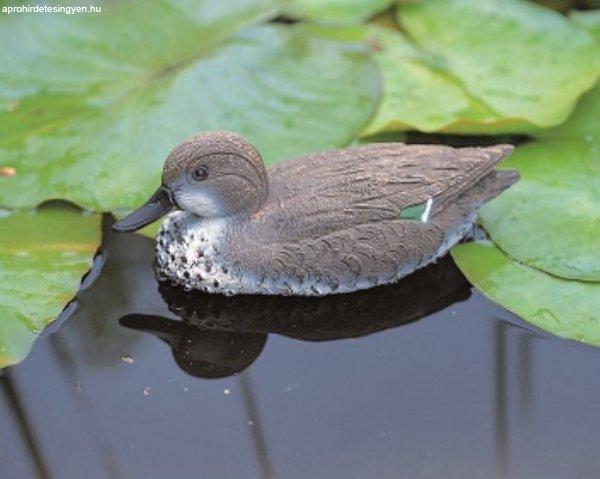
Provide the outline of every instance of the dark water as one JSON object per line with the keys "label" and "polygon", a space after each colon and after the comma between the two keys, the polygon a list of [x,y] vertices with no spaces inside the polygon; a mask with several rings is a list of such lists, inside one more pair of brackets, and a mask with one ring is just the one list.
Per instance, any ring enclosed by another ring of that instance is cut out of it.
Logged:
{"label": "dark water", "polygon": [[[308,300],[224,298],[187,294],[162,286],[160,292],[151,271],[152,242],[139,236],[106,236],[106,264],[97,282],[79,294],[79,309],[51,334],[47,332],[24,363],[5,370],[0,377],[0,478],[272,478],[600,478],[600,350],[542,335],[471,290],[449,258],[395,286],[350,296]],[[182,321],[169,307],[187,319]]]}

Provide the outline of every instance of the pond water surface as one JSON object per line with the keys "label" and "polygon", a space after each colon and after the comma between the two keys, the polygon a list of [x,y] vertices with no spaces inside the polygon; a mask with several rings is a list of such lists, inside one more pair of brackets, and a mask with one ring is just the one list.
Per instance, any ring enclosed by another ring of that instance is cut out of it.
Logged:
{"label": "pond water surface", "polygon": [[600,350],[547,336],[486,300],[471,288],[449,257],[396,285],[353,295],[310,300],[271,298],[226,298],[187,294],[157,283],[152,272],[153,241],[137,235],[113,235],[105,228],[105,265],[96,283],[79,293],[78,310],[61,324],[52,326],[36,344],[26,361],[0,374],[0,477],[5,478],[437,478],[600,478]]}

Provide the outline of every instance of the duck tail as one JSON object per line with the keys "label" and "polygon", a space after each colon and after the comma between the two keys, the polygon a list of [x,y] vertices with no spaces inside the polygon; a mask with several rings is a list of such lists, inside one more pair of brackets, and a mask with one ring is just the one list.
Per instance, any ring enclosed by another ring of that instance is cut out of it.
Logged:
{"label": "duck tail", "polygon": [[483,148],[490,154],[492,164],[496,164],[508,156],[514,151],[515,147],[510,144],[499,144]]}
{"label": "duck tail", "polygon": [[479,183],[479,188],[474,188],[479,190],[477,197],[481,200],[480,205],[496,197],[515,183],[520,180],[520,175],[518,171],[514,170],[494,170],[493,167],[508,156],[514,151],[514,146],[509,144],[498,144],[484,149],[489,153],[489,159],[488,168],[490,168],[489,172],[483,175]]}
{"label": "duck tail", "polygon": [[482,181],[483,191],[482,202],[488,201],[494,198],[500,194],[505,190],[517,182],[520,178],[519,172],[515,170],[494,170],[484,177]]}

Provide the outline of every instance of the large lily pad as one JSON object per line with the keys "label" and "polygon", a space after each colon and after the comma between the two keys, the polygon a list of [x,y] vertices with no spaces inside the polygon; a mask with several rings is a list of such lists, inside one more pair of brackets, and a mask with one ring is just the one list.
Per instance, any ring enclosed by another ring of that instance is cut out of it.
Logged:
{"label": "large lily pad", "polygon": [[79,211],[61,206],[46,206],[36,212],[18,212],[10,214],[4,210],[0,219],[0,368],[21,361],[28,353],[39,332],[46,325],[56,318],[66,304],[77,292],[82,276],[90,267],[101,236],[99,215],[82,215]]}
{"label": "large lily pad", "polygon": [[485,105],[470,96],[452,76],[433,66],[434,60],[430,55],[413,45],[401,32],[381,27],[372,26],[362,30],[363,40],[372,48],[384,79],[384,92],[381,104],[376,115],[363,132],[364,136],[380,132],[415,129],[426,132],[469,129],[469,125],[481,124],[476,129],[483,129],[492,124],[491,129],[499,129],[502,119]]}
{"label": "large lily pad", "polygon": [[517,148],[516,152],[503,163],[503,167],[519,169],[522,178],[519,183],[483,208],[480,217],[484,226],[498,245],[511,256],[523,262],[561,277],[591,281],[600,281],[600,86],[597,86],[582,99],[569,119],[560,126],[537,134],[542,141]]}
{"label": "large lily pad", "polygon": [[339,24],[358,23],[384,10],[393,4],[395,0],[290,0],[285,12],[291,17],[331,24]]}
{"label": "large lily pad", "polygon": [[448,132],[521,132],[557,125],[567,118],[579,97],[594,85],[600,70],[600,52],[592,37],[585,29],[556,12],[523,0],[423,0],[402,5],[398,11],[399,22],[417,44],[433,55],[440,70],[460,82],[467,93],[484,104],[501,119],[484,120],[483,124],[492,121],[487,127],[469,121],[446,128]]}
{"label": "large lily pad", "polygon": [[[537,134],[540,142],[520,147],[502,166],[519,169],[522,178],[519,183],[483,208],[480,215],[482,223],[495,242],[513,258],[558,276],[579,280],[600,281],[600,84],[583,97],[574,112],[563,125]],[[588,28],[600,42],[600,16],[588,13],[579,13],[574,20]]]}
{"label": "large lily pad", "polygon": [[492,244],[476,243],[466,243],[452,249],[452,256],[470,281],[489,298],[533,324],[556,335],[600,346],[600,284],[568,280],[555,277],[512,260]]}
{"label": "large lily pad", "polygon": [[496,243],[513,258],[555,275],[567,278],[591,281],[600,281],[600,147],[583,141],[548,141],[522,146],[503,163],[503,167],[517,169],[522,176],[519,183],[482,208],[480,216],[482,224]]}
{"label": "large lily pad", "polygon": [[375,116],[362,132],[362,137],[414,129],[427,132],[451,130],[457,128],[468,128],[467,124],[479,124],[478,128],[485,128],[494,122],[499,122],[492,127],[496,129],[503,120],[485,105],[470,96],[454,78],[434,66],[435,61],[431,55],[412,44],[408,38],[396,28],[373,23],[368,25],[328,27],[317,25],[310,25],[306,28],[319,37],[349,43],[364,43],[371,51],[383,78],[383,96]]}
{"label": "large lily pad", "polygon": [[112,2],[104,5],[102,15],[15,15],[0,17],[0,42],[8,53],[0,64],[0,167],[13,167],[16,174],[0,178],[0,206],[15,208],[31,207],[48,198],[65,198],[90,210],[103,211],[132,208],[144,201],[157,185],[162,164],[170,149],[190,134],[203,130],[229,129],[247,136],[260,150],[268,162],[322,148],[340,146],[350,141],[373,113],[379,96],[379,79],[374,65],[363,49],[314,37],[299,27],[265,26],[247,30],[225,39],[236,27],[265,15],[270,1],[223,2],[219,1],[185,2],[185,10],[176,0],[149,2]]}
{"label": "large lily pad", "polygon": [[[536,135],[537,138],[555,140],[559,139],[580,140],[589,143],[593,143],[600,147],[600,82],[591,91],[586,94],[578,104],[576,109],[566,122],[555,128],[543,131]],[[590,32],[595,39],[598,46],[600,47],[600,11],[588,11],[584,12],[576,12],[571,15],[572,21],[586,29]]]}
{"label": "large lily pad", "polygon": [[557,140],[575,140],[600,146],[600,83],[595,88],[586,94],[580,101],[576,109],[566,122],[557,127],[539,132],[536,136],[537,139],[556,141]]}
{"label": "large lily pad", "polygon": [[[585,28],[600,42],[600,10],[591,10],[589,11],[572,11],[569,16],[573,22],[580,25]],[[592,0],[598,2],[596,8],[600,8],[600,2],[597,0]]]}
{"label": "large lily pad", "polygon": [[[562,125],[538,134],[539,142],[522,146],[503,163],[503,167],[519,169],[522,180],[482,209],[481,220],[495,242],[503,251],[493,245],[476,244],[460,245],[452,250],[452,255],[470,280],[489,297],[537,326],[560,336],[600,345],[600,160],[600,88],[598,86],[583,98],[570,118]],[[594,25],[593,16],[582,14],[576,21],[587,28]]]}

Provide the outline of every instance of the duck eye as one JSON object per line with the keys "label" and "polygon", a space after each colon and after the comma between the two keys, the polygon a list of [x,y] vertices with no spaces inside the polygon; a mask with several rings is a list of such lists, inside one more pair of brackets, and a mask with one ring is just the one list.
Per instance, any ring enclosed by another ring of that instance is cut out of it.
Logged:
{"label": "duck eye", "polygon": [[205,180],[208,176],[209,170],[207,166],[206,165],[202,165],[193,169],[191,175],[192,179],[196,181],[201,181]]}

